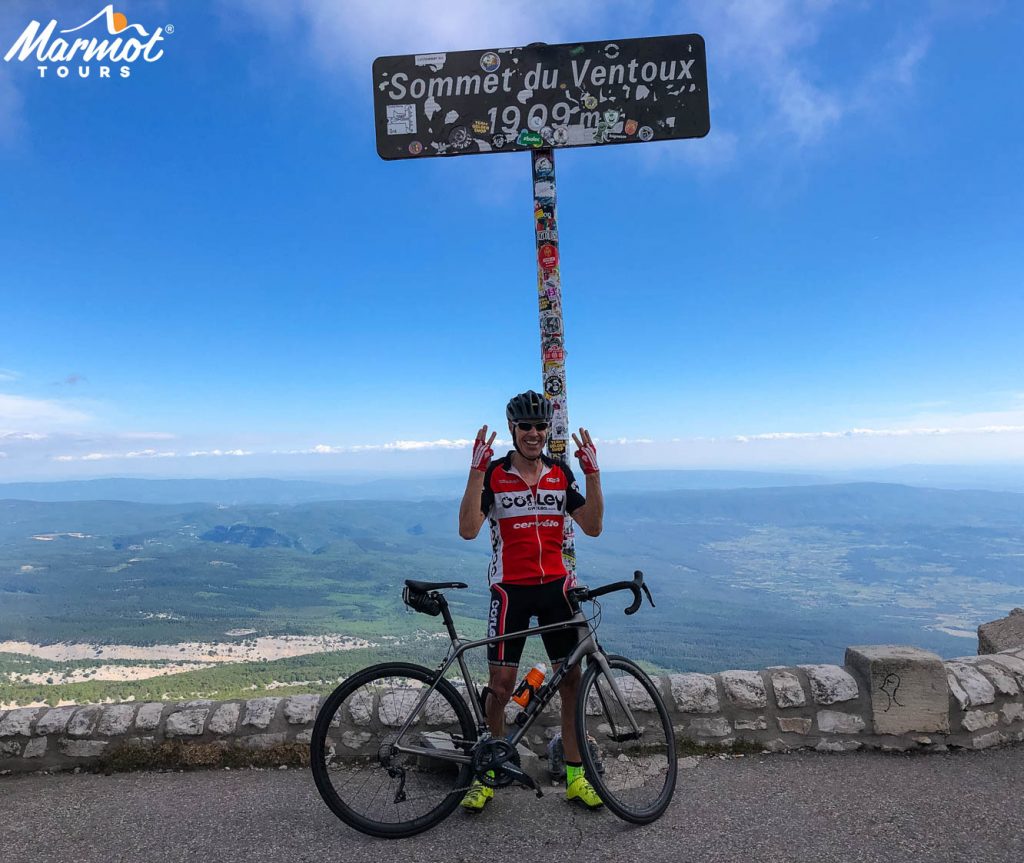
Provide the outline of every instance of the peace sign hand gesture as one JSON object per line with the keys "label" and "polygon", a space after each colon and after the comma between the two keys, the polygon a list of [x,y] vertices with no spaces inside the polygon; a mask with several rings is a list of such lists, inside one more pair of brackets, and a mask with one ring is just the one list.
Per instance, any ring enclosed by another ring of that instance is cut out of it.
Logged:
{"label": "peace sign hand gesture", "polygon": [[496,437],[496,432],[492,432],[489,439],[486,438],[488,427],[486,424],[478,430],[474,443],[471,460],[471,469],[482,472],[486,471],[490,463],[493,453],[492,445]]}
{"label": "peace sign hand gesture", "polygon": [[579,460],[582,471],[586,475],[594,474],[599,472],[596,454],[596,447],[588,430],[582,427],[579,430],[579,438],[576,433],[571,434],[577,449],[575,456]]}

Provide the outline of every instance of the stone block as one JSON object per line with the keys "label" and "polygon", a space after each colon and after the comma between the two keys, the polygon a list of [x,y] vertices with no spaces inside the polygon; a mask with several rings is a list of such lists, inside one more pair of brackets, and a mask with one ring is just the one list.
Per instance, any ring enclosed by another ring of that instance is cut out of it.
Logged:
{"label": "stone block", "polygon": [[242,724],[260,728],[267,728],[274,718],[280,698],[266,697],[265,698],[251,699],[246,702],[246,708]]}
{"label": "stone block", "polygon": [[842,668],[834,665],[798,665],[808,676],[814,701],[821,705],[828,705],[854,699],[860,694],[855,679]]}
{"label": "stone block", "polygon": [[284,711],[285,717],[289,724],[307,724],[315,721],[321,698],[317,695],[301,695],[291,697],[286,700]]}
{"label": "stone block", "polygon": [[10,710],[0,722],[0,737],[17,736],[15,735],[30,736],[33,722],[47,710],[43,707],[21,708]]}
{"label": "stone block", "polygon": [[819,730],[824,733],[854,734],[863,731],[866,726],[865,721],[858,715],[829,710],[822,710],[817,713],[817,722]]}
{"label": "stone block", "polygon": [[817,742],[815,750],[820,752],[839,753],[855,751],[861,748],[863,744],[859,741],[846,741],[825,740]]}
{"label": "stone block", "polygon": [[974,710],[966,712],[962,721],[962,726],[965,730],[973,732],[984,728],[988,728],[996,726],[999,720],[999,714],[993,711]]}
{"label": "stone block", "polygon": [[1009,724],[1015,722],[1024,720],[1024,704],[1018,703],[1005,704],[1001,711],[1004,723]]}
{"label": "stone block", "polygon": [[750,731],[763,730],[767,730],[767,724],[765,716],[759,716],[753,719],[737,719],[734,724],[736,730],[746,730]]}
{"label": "stone block", "polygon": [[48,710],[37,722],[35,728],[35,734],[42,736],[49,734],[62,734],[66,731],[68,723],[78,707],[74,706],[64,706]]}
{"label": "stone block", "polygon": [[972,748],[978,750],[992,747],[998,745],[1002,742],[1002,737],[999,731],[994,731],[976,737],[972,742]]}
{"label": "stone block", "polygon": [[872,645],[847,648],[846,664],[860,674],[868,684],[871,703],[872,723],[875,733],[895,735],[916,732],[949,733],[949,691],[945,667],[940,657],[933,653],[913,647],[897,645]]}
{"label": "stone block", "polygon": [[701,714],[716,713],[720,710],[719,700],[715,680],[711,675],[694,673],[669,675],[669,680],[673,701],[680,712]]}
{"label": "stone block", "polygon": [[718,676],[722,683],[727,699],[738,708],[751,710],[762,709],[767,706],[766,693],[764,683],[759,673],[755,671],[730,670],[721,672]]}
{"label": "stone block", "polygon": [[14,740],[7,740],[5,741],[0,741],[0,757],[11,757],[16,758],[21,756],[22,750],[22,742]]}
{"label": "stone block", "polygon": [[95,757],[101,756],[108,745],[107,741],[86,740],[78,739],[62,738],[60,741],[60,749],[66,756],[78,758]]}
{"label": "stone block", "polygon": [[777,705],[781,709],[804,706],[806,702],[804,691],[799,679],[796,675],[785,671],[773,671],[770,675]]}
{"label": "stone block", "polygon": [[979,626],[978,631],[978,654],[991,654],[1006,650],[1018,649],[1024,646],[1024,608],[1014,608],[1008,616]]}
{"label": "stone block", "polygon": [[239,738],[239,745],[245,748],[253,750],[266,750],[282,744],[286,742],[286,734],[282,732],[247,736]]}
{"label": "stone block", "polygon": [[116,736],[126,733],[131,726],[133,717],[136,709],[136,705],[130,704],[118,704],[105,707],[97,728],[97,734],[104,736]]}
{"label": "stone block", "polygon": [[153,731],[158,729],[163,711],[166,705],[162,703],[146,703],[141,706],[135,719],[135,728],[140,731]]}
{"label": "stone block", "polygon": [[[422,691],[411,689],[401,689],[384,693],[380,698],[378,710],[378,718],[380,722],[389,727],[398,727],[405,723],[412,713],[422,695]],[[519,710],[519,706],[510,702],[515,712]],[[423,718],[422,713],[416,717],[417,721]]]}
{"label": "stone block", "polygon": [[234,733],[237,727],[241,706],[237,703],[230,702],[221,705],[214,713],[209,724],[209,731],[220,736],[230,735]]}
{"label": "stone block", "polygon": [[777,717],[777,723],[780,730],[784,732],[795,733],[805,735],[810,731],[812,724],[812,719],[804,717]]}
{"label": "stone block", "polygon": [[[951,690],[963,709],[990,704],[995,701],[995,689],[991,682],[977,669],[965,663],[951,662],[946,663],[947,677]],[[957,685],[953,686],[954,680]]]}
{"label": "stone block", "polygon": [[193,708],[179,710],[170,714],[167,718],[165,726],[165,737],[197,736],[203,734],[205,721],[209,712],[209,708]]}
{"label": "stone block", "polygon": [[311,744],[312,729],[308,729],[298,733],[295,738],[295,743],[306,744]]}
{"label": "stone block", "polygon": [[714,718],[698,718],[691,721],[689,728],[690,733],[698,736],[707,737],[723,737],[731,733],[732,730],[727,720],[722,717]]}
{"label": "stone block", "polygon": [[976,666],[991,681],[998,695],[1013,697],[1020,693],[1020,687],[1013,674],[1009,672],[1004,668],[996,664],[988,662],[978,662]]}
{"label": "stone block", "polygon": [[48,737],[36,737],[29,741],[24,750],[23,757],[27,759],[41,757],[45,755],[47,750],[48,741]]}
{"label": "stone block", "polygon": [[66,732],[69,737],[78,738],[89,737],[93,732],[102,712],[102,708],[98,706],[90,706],[81,708],[75,712],[68,724]]}
{"label": "stone block", "polygon": [[346,730],[340,736],[341,743],[347,748],[357,750],[370,741],[373,736],[368,732]]}

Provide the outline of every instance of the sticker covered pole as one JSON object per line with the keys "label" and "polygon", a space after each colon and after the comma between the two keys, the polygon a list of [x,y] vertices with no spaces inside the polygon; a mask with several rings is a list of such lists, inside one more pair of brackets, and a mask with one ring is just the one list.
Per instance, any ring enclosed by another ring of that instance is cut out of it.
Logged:
{"label": "sticker covered pole", "polygon": [[[553,405],[552,424],[548,440],[549,455],[554,458],[568,460],[569,427],[566,394],[565,351],[561,290],[555,183],[554,156],[552,149],[542,148],[531,152],[534,199],[534,222],[537,257],[538,291],[543,392]],[[572,519],[566,518],[562,552],[567,571],[571,577],[575,575],[575,551]]]}

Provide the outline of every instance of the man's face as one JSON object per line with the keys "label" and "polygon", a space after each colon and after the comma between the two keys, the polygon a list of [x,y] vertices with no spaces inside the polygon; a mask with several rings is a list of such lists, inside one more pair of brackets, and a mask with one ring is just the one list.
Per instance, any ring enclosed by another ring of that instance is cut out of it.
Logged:
{"label": "man's face", "polygon": [[[538,458],[543,451],[549,429],[546,423],[510,423],[510,430],[518,444],[520,450],[525,457],[532,459]],[[537,424],[545,426],[543,430],[536,429]]]}

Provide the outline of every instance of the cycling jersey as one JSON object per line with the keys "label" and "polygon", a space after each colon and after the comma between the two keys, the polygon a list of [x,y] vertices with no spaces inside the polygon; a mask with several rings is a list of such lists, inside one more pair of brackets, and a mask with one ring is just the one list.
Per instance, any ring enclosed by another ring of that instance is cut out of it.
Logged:
{"label": "cycling jersey", "polygon": [[565,463],[542,455],[543,469],[537,484],[532,488],[512,465],[512,451],[505,458],[493,461],[485,473],[481,509],[489,521],[493,553],[488,573],[489,583],[536,584],[568,575],[562,557],[564,518],[586,502],[571,472]]}

